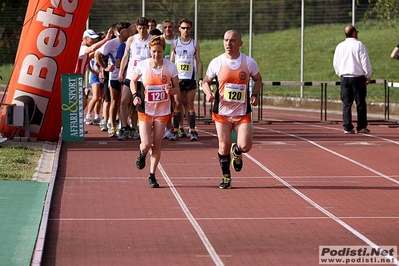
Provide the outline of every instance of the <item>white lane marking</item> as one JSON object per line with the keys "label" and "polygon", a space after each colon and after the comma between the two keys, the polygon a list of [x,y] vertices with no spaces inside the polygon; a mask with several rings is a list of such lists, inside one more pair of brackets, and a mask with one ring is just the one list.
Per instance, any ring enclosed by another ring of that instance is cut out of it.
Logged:
{"label": "white lane marking", "polygon": [[[260,220],[258,221],[267,220],[315,220],[322,219],[320,220],[330,219],[330,217],[324,216],[316,216],[308,217],[305,216],[301,217],[243,217],[228,217],[230,218],[222,217],[212,217],[208,218],[204,217],[195,219],[200,220],[209,221],[214,220],[218,221],[223,220]],[[48,220],[55,221],[186,221],[188,218],[52,218]],[[370,216],[365,217],[363,216],[356,217],[348,216],[337,217],[340,219],[356,219],[360,220],[363,219],[367,220],[372,219],[382,219],[380,220],[398,219],[399,216],[370,217]]]}
{"label": "white lane marking", "polygon": [[359,162],[354,160],[339,153],[329,149],[315,142],[305,138],[278,130],[267,129],[261,128],[256,128],[258,129],[267,130],[273,132],[279,133],[285,135],[295,138],[299,139],[315,146],[321,149],[337,156],[354,164],[375,174],[394,183],[399,185],[399,180],[397,180],[378,171]]}
{"label": "white lane marking", "polygon": [[187,218],[190,222],[194,228],[204,245],[215,264],[216,265],[220,266],[224,265],[218,254],[216,252],[206,235],[194,217],[189,210],[189,209],[174,186],[172,182],[165,171],[160,163],[158,165],[158,169],[159,169],[162,175],[169,186],[169,187],[182,209]]}
{"label": "white lane marking", "polygon": [[[250,155],[246,153],[244,155],[247,157],[265,171],[296,194],[312,205],[320,211],[335,221],[367,244],[372,247],[377,249],[381,248],[359,232],[347,224],[339,218],[333,215],[333,214],[326,210],[304,194],[298,190],[289,183],[284,180],[273,172]],[[383,177],[394,182],[395,183],[399,184],[399,181],[393,179],[371,168],[361,164],[356,161],[342,155],[338,153],[328,149],[314,142],[304,138],[295,135],[280,131],[261,128],[258,129],[266,130],[286,135],[302,140],[333,154],[337,156],[347,160]],[[385,256],[396,263],[396,265],[399,265],[399,261],[395,258],[391,256]]]}
{"label": "white lane marking", "polygon": [[[392,140],[385,138],[370,134],[361,134],[362,136],[366,136],[368,137],[377,139],[392,143],[398,145],[399,145],[399,142],[397,141]],[[312,125],[310,126],[315,127],[324,128],[332,130],[342,131],[342,129],[340,129],[329,127],[318,125]],[[304,124],[302,123],[295,123],[298,124]]]}
{"label": "white lane marking", "polygon": [[[277,180],[283,184],[292,191],[310,204],[329,217],[345,228],[360,239],[370,246],[377,249],[380,248],[379,246],[370,240],[355,229],[319,205],[311,199],[284,180],[277,175],[250,155],[246,154],[244,155],[247,157],[261,168],[272,176]],[[396,263],[397,266],[399,263],[397,259],[391,256],[385,256]]]}
{"label": "white lane marking", "polygon": [[361,141],[359,142],[349,142],[344,144],[344,145],[349,146],[378,146],[376,145],[380,146],[379,144],[367,142]]}

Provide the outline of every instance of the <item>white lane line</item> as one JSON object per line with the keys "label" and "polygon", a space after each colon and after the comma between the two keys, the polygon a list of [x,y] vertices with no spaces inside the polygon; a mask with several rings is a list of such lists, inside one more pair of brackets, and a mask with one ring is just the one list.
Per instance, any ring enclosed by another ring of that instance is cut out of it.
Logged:
{"label": "white lane line", "polygon": [[[284,180],[273,172],[250,155],[246,153],[244,155],[277,180],[291,190],[296,194],[312,205],[327,216],[335,221],[356,236],[370,246],[377,249],[381,248],[359,232],[343,221],[319,205],[311,199]],[[375,173],[394,182],[395,183],[399,184],[397,181],[373,169],[359,163],[351,159],[333,151],[326,148],[314,142],[304,138],[295,135],[280,131],[261,128],[258,127],[258,129],[270,131],[286,135],[302,140],[333,154],[349,161],[367,169],[374,173]],[[399,265],[399,261],[395,258],[391,256],[387,255],[386,257],[395,262],[396,265]]]}
{"label": "white lane line", "polygon": [[278,130],[266,129],[258,127],[257,129],[267,130],[273,132],[279,133],[285,135],[295,138],[299,139],[315,146],[321,149],[337,156],[354,164],[375,174],[394,183],[399,185],[399,180],[397,180],[378,171],[359,162],[354,160],[339,153],[329,149],[315,142],[305,138]]}
{"label": "white lane line", "polygon": [[[292,191],[310,204],[329,217],[335,221],[363,241],[370,246],[377,249],[380,248],[379,246],[370,240],[355,229],[319,205],[311,199],[284,180],[277,175],[261,163],[251,156],[245,153],[246,157],[247,157],[261,168],[272,176],[277,180],[283,184]],[[385,256],[396,263],[397,266],[399,263],[397,259],[391,256]]]}
{"label": "white lane line", "polygon": [[221,266],[224,265],[218,254],[216,252],[206,235],[194,217],[189,210],[189,209],[183,200],[174,186],[172,182],[163,168],[161,164],[158,164],[158,168],[162,174],[169,187],[182,209],[187,218],[190,222],[194,228],[204,245],[213,261],[214,261],[215,265]]}
{"label": "white lane line", "polygon": [[[228,220],[236,220],[265,221],[274,220],[272,221],[279,220],[320,220],[331,219],[326,216],[313,216],[309,217],[303,216],[301,217],[241,217],[228,217],[230,218],[222,217],[214,217],[207,218],[205,217],[195,219],[197,220],[210,221],[217,220],[215,221]],[[186,221],[188,218],[51,218],[50,221],[112,221],[116,222],[117,221]],[[361,216],[357,217],[347,216],[337,217],[340,219],[355,219],[359,220],[363,219],[367,220],[372,219],[383,220],[398,219],[398,216],[388,216],[384,217],[372,216],[374,217],[369,216],[365,217]]]}
{"label": "white lane line", "polygon": [[[370,134],[362,134],[362,136],[366,136],[371,138],[375,138],[376,139],[381,140],[392,143],[398,145],[399,145],[399,142],[389,139],[385,138]],[[318,125],[311,125],[312,127],[325,128],[330,130],[334,130],[341,131],[342,133],[342,129],[339,129],[331,127],[324,126]],[[304,124],[302,123],[295,123],[298,124]]]}

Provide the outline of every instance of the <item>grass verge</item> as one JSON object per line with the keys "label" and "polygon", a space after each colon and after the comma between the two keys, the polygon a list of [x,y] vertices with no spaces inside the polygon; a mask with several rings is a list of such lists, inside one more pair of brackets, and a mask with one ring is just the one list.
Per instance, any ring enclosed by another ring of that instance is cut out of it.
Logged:
{"label": "grass verge", "polygon": [[0,150],[0,180],[32,180],[34,172],[36,172],[37,164],[41,155],[43,150],[42,148],[30,147],[23,145],[4,145]]}

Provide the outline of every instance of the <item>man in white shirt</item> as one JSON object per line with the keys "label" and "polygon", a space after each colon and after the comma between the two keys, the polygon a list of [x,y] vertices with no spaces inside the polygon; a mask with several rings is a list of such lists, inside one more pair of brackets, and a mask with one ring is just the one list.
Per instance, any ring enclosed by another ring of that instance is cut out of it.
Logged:
{"label": "man in white shirt", "polygon": [[345,134],[352,134],[356,133],[353,126],[351,109],[354,100],[356,102],[357,114],[357,133],[370,133],[370,131],[367,127],[367,106],[366,101],[367,89],[366,85],[370,83],[370,77],[372,73],[372,69],[367,51],[363,43],[357,40],[358,32],[354,26],[350,25],[345,27],[346,40],[337,45],[334,55],[333,64],[336,74],[341,78],[341,99],[343,103],[343,125]]}

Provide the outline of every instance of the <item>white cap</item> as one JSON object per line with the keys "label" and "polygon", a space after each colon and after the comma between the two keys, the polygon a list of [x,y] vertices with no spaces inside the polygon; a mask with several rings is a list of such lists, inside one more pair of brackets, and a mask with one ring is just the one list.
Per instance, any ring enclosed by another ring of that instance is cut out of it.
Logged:
{"label": "white cap", "polygon": [[83,37],[83,38],[88,37],[92,39],[96,39],[100,36],[96,34],[96,32],[90,29],[88,29],[84,32]]}

